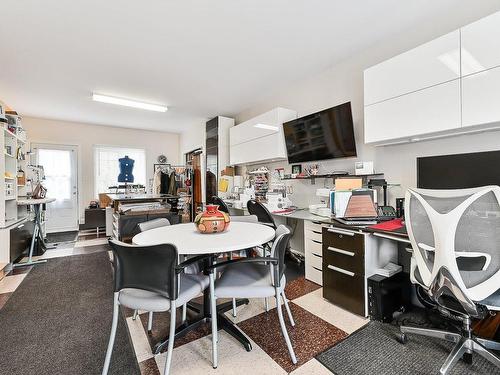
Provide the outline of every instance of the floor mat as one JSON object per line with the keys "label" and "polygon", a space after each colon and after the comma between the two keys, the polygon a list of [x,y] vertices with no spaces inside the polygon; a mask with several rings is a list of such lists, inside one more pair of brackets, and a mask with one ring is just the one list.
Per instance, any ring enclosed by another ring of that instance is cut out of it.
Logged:
{"label": "floor mat", "polygon": [[46,241],[51,244],[54,244],[70,242],[76,242],[76,239],[78,235],[78,231],[69,231],[67,232],[66,232],[47,233],[46,237]]}
{"label": "floor mat", "polygon": [[[336,345],[317,356],[316,359],[334,373],[338,375],[356,374],[361,375],[371,375],[376,374],[393,375],[410,374],[414,375],[437,374],[451,351],[453,344],[440,340],[412,334],[408,334],[409,342],[404,345],[399,343],[396,338],[400,328],[392,325],[375,322],[371,322],[366,326]],[[450,374],[459,375],[500,374],[500,369],[495,367],[478,355],[474,355],[472,365],[468,365],[460,360],[453,368]]]}
{"label": "floor mat", "polygon": [[[0,311],[0,354],[1,372],[9,375],[34,374],[42,375],[65,374],[100,374],[103,364],[111,327],[113,299],[112,271],[107,252],[102,252],[86,255],[77,255],[49,260],[46,264],[37,265],[28,274],[25,279]],[[133,350],[124,319],[120,317],[109,374],[141,374]]]}

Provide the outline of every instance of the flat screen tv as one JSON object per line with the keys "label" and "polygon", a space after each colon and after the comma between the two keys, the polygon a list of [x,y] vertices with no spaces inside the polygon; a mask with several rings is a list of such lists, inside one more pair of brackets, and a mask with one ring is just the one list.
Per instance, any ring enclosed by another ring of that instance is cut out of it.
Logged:
{"label": "flat screen tv", "polygon": [[356,156],[356,149],[351,108],[350,102],[342,104],[295,120],[284,123],[283,128],[289,163],[299,163],[303,162]]}

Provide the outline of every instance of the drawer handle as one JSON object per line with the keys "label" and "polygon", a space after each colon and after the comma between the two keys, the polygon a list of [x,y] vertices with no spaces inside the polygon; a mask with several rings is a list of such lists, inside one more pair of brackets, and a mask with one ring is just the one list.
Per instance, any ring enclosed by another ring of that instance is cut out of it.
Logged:
{"label": "drawer handle", "polygon": [[322,258],[322,256],[314,253],[310,253],[313,255],[317,257]]}
{"label": "drawer handle", "polygon": [[15,229],[18,229],[23,228],[25,224],[22,224],[20,225]]}
{"label": "drawer handle", "polygon": [[322,223],[318,221],[312,221],[312,223],[317,225],[321,225]]}
{"label": "drawer handle", "polygon": [[347,250],[338,249],[334,247],[328,247],[328,250],[341,254],[346,255],[353,257],[355,254],[354,252],[346,251]]}
{"label": "drawer handle", "polygon": [[328,232],[332,232],[333,233],[347,235],[352,237],[356,234],[355,233],[348,231],[335,228],[327,228]]}
{"label": "drawer handle", "polygon": [[410,240],[400,237],[392,235],[383,234],[379,233],[373,233],[374,235],[378,237],[392,240],[411,244]]}
{"label": "drawer handle", "polygon": [[321,235],[323,233],[321,232],[312,230],[313,233]]}
{"label": "drawer handle", "polygon": [[310,241],[314,242],[318,244],[322,244],[322,242],[316,240],[312,240]]}
{"label": "drawer handle", "polygon": [[341,268],[330,265],[328,265],[328,268],[332,270],[349,276],[352,277],[356,274],[355,273],[350,271],[345,270]]}
{"label": "drawer handle", "polygon": [[322,272],[322,270],[317,268],[318,267],[314,267],[314,265],[312,268],[318,271]]}

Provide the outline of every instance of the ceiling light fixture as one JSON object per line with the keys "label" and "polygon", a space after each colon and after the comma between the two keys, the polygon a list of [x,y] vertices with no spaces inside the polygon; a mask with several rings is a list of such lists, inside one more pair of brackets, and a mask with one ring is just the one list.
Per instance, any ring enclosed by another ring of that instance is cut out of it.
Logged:
{"label": "ceiling light fixture", "polygon": [[280,127],[271,125],[263,124],[259,124],[261,123],[254,125],[254,127],[268,130],[277,131],[280,129],[278,128]]}
{"label": "ceiling light fixture", "polygon": [[169,109],[165,106],[156,104],[146,103],[134,100],[122,98],[93,93],[92,100],[99,102],[112,104],[130,107],[159,112],[165,112]]}

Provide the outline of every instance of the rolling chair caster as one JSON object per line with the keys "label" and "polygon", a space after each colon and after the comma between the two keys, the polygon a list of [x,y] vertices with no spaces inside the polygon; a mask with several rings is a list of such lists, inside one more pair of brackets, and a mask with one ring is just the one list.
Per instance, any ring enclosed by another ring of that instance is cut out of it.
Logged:
{"label": "rolling chair caster", "polygon": [[397,341],[402,344],[406,344],[408,342],[408,338],[406,334],[404,333],[400,333],[397,337]]}
{"label": "rolling chair caster", "polygon": [[464,363],[468,364],[472,364],[472,353],[464,353],[462,357],[462,359],[464,362]]}

